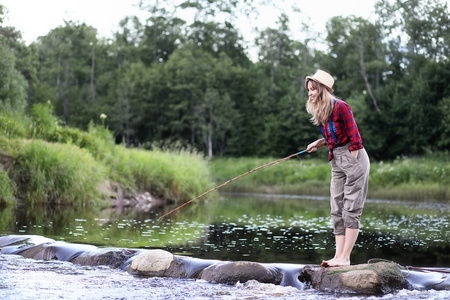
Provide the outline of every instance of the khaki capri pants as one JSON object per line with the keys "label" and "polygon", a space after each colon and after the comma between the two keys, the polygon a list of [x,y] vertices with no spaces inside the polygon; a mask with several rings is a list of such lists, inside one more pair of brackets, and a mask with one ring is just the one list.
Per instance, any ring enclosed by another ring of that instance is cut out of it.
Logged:
{"label": "khaki capri pants", "polygon": [[330,187],[331,216],[333,220],[335,235],[345,235],[345,228],[360,229],[360,219],[365,201],[367,196],[370,167],[370,163],[368,155],[365,149],[360,149],[357,158],[353,157],[349,150],[350,143],[348,145],[333,149],[333,154],[334,158],[330,161],[332,168],[332,177]]}

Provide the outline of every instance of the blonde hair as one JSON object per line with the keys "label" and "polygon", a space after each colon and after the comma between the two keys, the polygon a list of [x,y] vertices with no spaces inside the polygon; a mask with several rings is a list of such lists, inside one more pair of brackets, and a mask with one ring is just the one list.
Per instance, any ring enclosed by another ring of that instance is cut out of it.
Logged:
{"label": "blonde hair", "polygon": [[312,115],[312,117],[310,120],[313,124],[317,126],[326,124],[333,110],[333,99],[332,94],[328,91],[326,87],[319,83],[311,79],[307,79],[306,86],[308,86],[309,81],[318,92],[317,100],[313,103],[308,99],[306,105],[306,109],[308,113]]}

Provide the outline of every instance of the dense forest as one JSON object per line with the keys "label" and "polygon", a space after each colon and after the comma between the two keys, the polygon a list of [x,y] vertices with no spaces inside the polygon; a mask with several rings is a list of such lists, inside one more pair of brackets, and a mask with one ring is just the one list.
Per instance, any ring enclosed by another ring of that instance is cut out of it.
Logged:
{"label": "dense forest", "polygon": [[[255,41],[258,52],[257,59],[250,59],[247,45],[235,24],[236,10],[256,10],[253,0],[229,1],[194,0],[171,7],[166,3],[162,6],[159,1],[142,1],[142,9],[148,13],[148,20],[132,16],[123,19],[113,38],[99,38],[96,29],[84,23],[69,21],[27,46],[16,28],[2,25],[7,8],[0,6],[0,110],[27,114],[39,103],[51,103],[55,114],[64,126],[85,129],[93,122],[106,125],[115,134],[116,142],[132,147],[148,148],[174,144],[197,149],[209,157],[270,156],[281,157],[305,148],[308,143],[320,136],[318,129],[310,123],[305,108],[307,97],[304,87],[304,78],[319,68],[329,71],[336,79],[334,94],[352,106],[366,148],[372,158],[380,160],[406,155],[420,155],[426,152],[447,151],[450,147],[450,20],[447,2],[440,0],[381,0],[376,3],[376,19],[368,20],[358,17],[334,17],[328,21],[326,34],[322,39],[308,26],[306,17],[302,28],[289,28],[289,16],[281,14],[275,28],[266,28],[260,31]],[[180,18],[178,12],[184,9],[195,10],[195,19],[191,22]],[[297,41],[291,37],[294,30],[303,30],[307,38]],[[0,118],[0,128],[11,126],[6,118]],[[327,50],[317,49],[319,41]]]}

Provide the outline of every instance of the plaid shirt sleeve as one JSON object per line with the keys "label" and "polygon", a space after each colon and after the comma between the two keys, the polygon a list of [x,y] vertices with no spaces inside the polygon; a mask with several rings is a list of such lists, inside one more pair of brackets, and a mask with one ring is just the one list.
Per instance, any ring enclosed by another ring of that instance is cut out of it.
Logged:
{"label": "plaid shirt sleeve", "polygon": [[[335,105],[332,116],[336,130],[336,137],[340,145],[345,145],[350,143],[349,151],[363,149],[362,140],[360,134],[351,109],[349,105],[343,101],[339,100],[335,100]],[[326,141],[328,144],[330,151],[329,160],[333,159],[332,150],[337,146],[335,142],[332,137],[328,128],[328,123],[324,127]]]}

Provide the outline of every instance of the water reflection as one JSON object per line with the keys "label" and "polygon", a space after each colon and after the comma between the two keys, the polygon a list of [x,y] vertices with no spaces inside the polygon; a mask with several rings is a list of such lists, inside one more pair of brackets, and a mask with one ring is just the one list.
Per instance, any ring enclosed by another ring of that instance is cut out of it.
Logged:
{"label": "water reflection", "polygon": [[[157,219],[171,208],[158,208],[147,212],[141,211],[105,209],[101,210],[64,208],[28,207],[7,208],[0,211],[2,234],[32,234],[45,236],[57,240],[111,247],[140,248],[161,248],[177,254],[182,254],[205,259],[234,260],[244,260],[271,263],[296,263],[300,264],[317,263],[334,255],[334,239],[332,234],[328,200],[325,198],[282,196],[246,195],[222,195],[216,198],[197,202],[160,221]],[[352,257],[352,263],[365,263],[368,259],[376,257],[393,260],[403,265],[426,266],[450,266],[449,205],[445,203],[430,203],[396,202],[373,200],[367,202],[362,219],[363,227]]]}

